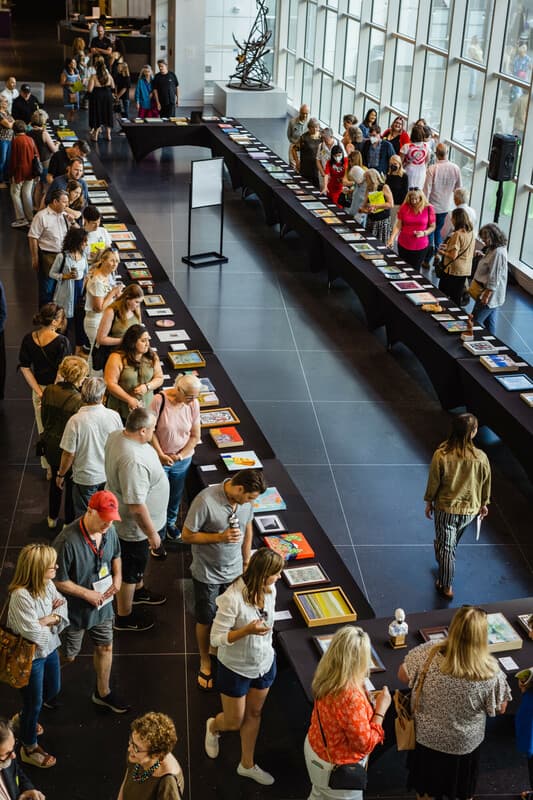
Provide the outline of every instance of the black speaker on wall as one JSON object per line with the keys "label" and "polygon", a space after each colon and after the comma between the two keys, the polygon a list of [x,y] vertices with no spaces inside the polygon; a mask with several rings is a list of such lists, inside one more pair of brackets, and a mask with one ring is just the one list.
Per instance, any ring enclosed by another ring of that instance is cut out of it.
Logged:
{"label": "black speaker on wall", "polygon": [[506,181],[511,180],[514,176],[514,166],[517,154],[518,140],[518,136],[496,133],[493,135],[488,172],[488,176],[491,180],[498,181]]}

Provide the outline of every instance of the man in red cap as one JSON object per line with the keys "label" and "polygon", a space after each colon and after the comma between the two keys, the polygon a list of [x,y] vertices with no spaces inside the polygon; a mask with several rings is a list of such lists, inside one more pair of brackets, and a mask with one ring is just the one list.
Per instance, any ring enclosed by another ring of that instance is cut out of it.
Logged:
{"label": "man in red cap", "polygon": [[127,712],[130,706],[123,702],[110,688],[110,676],[112,661],[113,623],[114,616],[112,598],[120,589],[122,578],[122,570],[119,539],[113,525],[113,521],[120,521],[117,498],[111,491],[99,491],[91,496],[86,513],[80,518],[65,526],[53,544],[58,552],[57,563],[56,586],[67,597],[70,625],[64,633],[64,654],[67,661],[73,662],[80,651],[85,631],[87,631],[94,644],[94,662],[96,673],[96,688],[92,695],[92,702],[119,714]]}

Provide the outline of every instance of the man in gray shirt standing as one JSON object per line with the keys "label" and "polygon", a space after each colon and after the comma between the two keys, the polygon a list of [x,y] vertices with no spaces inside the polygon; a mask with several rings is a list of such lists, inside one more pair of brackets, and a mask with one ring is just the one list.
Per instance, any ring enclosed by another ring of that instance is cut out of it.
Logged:
{"label": "man in gray shirt standing", "polygon": [[112,432],[108,437],[105,447],[105,471],[107,478],[106,487],[118,497],[121,520],[115,524],[121,544],[122,564],[122,585],[117,597],[117,614],[114,624],[115,630],[143,631],[154,627],[153,619],[138,615],[133,612],[133,605],[160,605],[166,602],[166,597],[148,590],[142,582],[149,554],[149,548],[157,549],[161,544],[160,533],[166,530],[166,512],[169,496],[169,483],[156,451],[150,444],[156,422],[155,416],[145,408],[141,407],[132,410],[127,418],[125,430]]}
{"label": "man in gray shirt standing", "polygon": [[230,479],[202,490],[192,502],[182,529],[182,542],[191,544],[192,556],[191,570],[193,581],[197,640],[200,654],[200,668],[197,678],[198,687],[209,692],[213,687],[210,653],[210,629],[216,613],[216,598],[225,591],[231,582],[241,575],[249,560],[252,540],[252,528],[253,512],[251,503],[267,489],[262,472],[250,469],[239,471]]}
{"label": "man in gray shirt standing", "polygon": [[289,120],[287,130],[287,137],[289,141],[289,164],[294,167],[297,162],[294,153],[294,148],[298,143],[301,137],[306,131],[310,113],[309,105],[304,104],[300,108],[297,116]]}

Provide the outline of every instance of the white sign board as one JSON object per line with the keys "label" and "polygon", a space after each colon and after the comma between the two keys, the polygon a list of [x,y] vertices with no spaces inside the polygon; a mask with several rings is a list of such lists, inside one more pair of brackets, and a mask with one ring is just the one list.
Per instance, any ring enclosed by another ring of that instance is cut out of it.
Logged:
{"label": "white sign board", "polygon": [[223,158],[210,159],[193,161],[191,165],[191,179],[192,183],[191,204],[191,208],[199,208],[209,206],[220,205],[222,200],[223,176]]}

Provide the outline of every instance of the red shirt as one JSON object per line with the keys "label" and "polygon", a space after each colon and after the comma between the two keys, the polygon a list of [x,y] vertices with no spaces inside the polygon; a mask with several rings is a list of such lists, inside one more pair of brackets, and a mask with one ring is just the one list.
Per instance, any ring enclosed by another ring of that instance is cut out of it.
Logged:
{"label": "red shirt", "polygon": [[32,170],[32,162],[34,155],[38,156],[38,152],[34,140],[25,134],[18,134],[13,137],[12,141],[9,168],[10,176],[14,179],[15,183],[19,183],[33,179]]}
{"label": "red shirt", "polygon": [[[349,763],[359,761],[371,752],[377,744],[384,740],[384,732],[381,724],[372,721],[374,710],[365,693],[355,687],[345,689],[336,696],[329,695],[315,702],[312,714],[308,738],[313,751],[323,760],[338,764]],[[327,750],[321,733],[316,710],[318,704],[320,715],[320,719],[328,745]]]}
{"label": "red shirt", "polygon": [[329,176],[328,183],[327,194],[331,201],[337,204],[339,196],[343,188],[343,180],[345,173],[347,164],[347,160],[345,157],[341,162],[332,164],[330,159],[326,164],[325,174]]}

